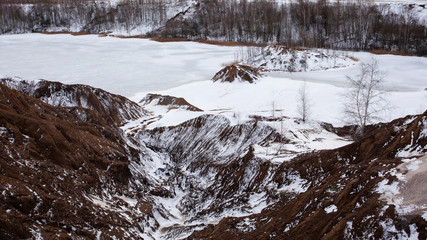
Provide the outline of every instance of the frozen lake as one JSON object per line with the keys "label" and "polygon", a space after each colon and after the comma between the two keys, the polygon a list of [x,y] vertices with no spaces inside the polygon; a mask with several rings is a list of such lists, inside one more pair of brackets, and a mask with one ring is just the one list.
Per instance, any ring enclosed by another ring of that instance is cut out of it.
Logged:
{"label": "frozen lake", "polygon": [[232,62],[234,57],[235,48],[218,46],[188,42],[179,42],[161,43],[145,39],[123,39],[108,37],[101,38],[96,35],[74,36],[67,34],[50,35],[36,34],[24,34],[20,35],[0,35],[0,76],[16,76],[28,80],[45,79],[51,81],[57,81],[69,84],[75,83],[86,84],[128,97],[132,97],[139,92],[164,90],[169,88],[196,81],[211,79],[214,74],[222,68],[221,64]]}

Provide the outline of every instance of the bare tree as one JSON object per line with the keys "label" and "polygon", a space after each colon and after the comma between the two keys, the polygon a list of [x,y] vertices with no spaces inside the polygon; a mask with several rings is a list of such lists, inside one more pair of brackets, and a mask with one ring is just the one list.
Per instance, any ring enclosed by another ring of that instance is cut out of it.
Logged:
{"label": "bare tree", "polygon": [[373,58],[368,62],[366,63],[361,63],[359,74],[355,77],[351,77],[347,76],[350,86],[349,92],[345,95],[346,101],[344,105],[344,113],[349,123],[357,125],[356,137],[360,137],[363,136],[366,125],[376,120],[381,120],[381,113],[387,110],[387,102],[384,96],[383,85],[385,73],[380,70],[379,64],[377,59]]}
{"label": "bare tree", "polygon": [[308,91],[307,86],[305,80],[304,83],[300,88],[298,92],[297,100],[298,102],[298,111],[301,117],[303,122],[307,122],[305,121],[309,118],[311,111],[311,106],[312,104],[310,100],[308,95]]}

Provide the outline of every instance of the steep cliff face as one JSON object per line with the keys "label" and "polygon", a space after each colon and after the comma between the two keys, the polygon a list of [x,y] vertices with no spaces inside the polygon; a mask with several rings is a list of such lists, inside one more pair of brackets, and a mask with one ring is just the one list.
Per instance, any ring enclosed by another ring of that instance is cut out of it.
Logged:
{"label": "steep cliff face", "polygon": [[[232,124],[228,118],[218,115],[203,115],[175,126],[139,130],[128,135],[118,125],[127,119],[141,117],[145,110],[126,99],[84,86],[46,85],[48,90],[36,90],[44,88],[20,84],[19,92],[0,83],[0,216],[0,239],[26,238],[147,239],[285,239],[302,238],[319,239],[354,238],[427,237],[425,204],[421,199],[414,205],[410,200],[398,201],[389,193],[399,193],[399,186],[421,172],[413,172],[415,165],[424,166],[427,138],[427,113],[376,126],[365,139],[349,144],[345,139],[340,139],[340,148],[329,150],[327,144],[322,147],[322,138],[339,139],[331,125],[316,123],[304,124],[292,119],[254,117],[244,123]],[[90,93],[103,104],[97,107],[79,99]],[[117,115],[108,120],[109,105],[117,107]],[[419,185],[404,188],[421,191]],[[314,140],[316,147],[307,144]],[[135,109],[140,115],[131,115]],[[55,107],[42,101],[55,103]],[[286,128],[276,127],[285,124]]]}

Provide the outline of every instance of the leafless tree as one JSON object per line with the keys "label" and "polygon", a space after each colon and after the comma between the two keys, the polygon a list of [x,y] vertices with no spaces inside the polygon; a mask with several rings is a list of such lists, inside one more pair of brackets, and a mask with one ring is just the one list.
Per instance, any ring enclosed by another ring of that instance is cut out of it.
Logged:
{"label": "leafless tree", "polygon": [[301,117],[303,122],[307,122],[306,121],[309,117],[311,112],[311,108],[312,104],[310,100],[308,95],[308,91],[307,86],[305,80],[304,83],[300,88],[298,92],[298,100],[297,98],[298,106],[298,111]]}
{"label": "leafless tree", "polygon": [[387,110],[388,103],[384,97],[384,93],[382,85],[384,81],[385,74],[381,70],[377,59],[373,58],[369,62],[361,63],[359,73],[356,77],[352,77],[346,76],[350,85],[350,89],[345,96],[346,100],[344,106],[344,112],[348,122],[358,126],[355,136],[359,137],[363,136],[366,125],[376,120],[381,120],[381,113]]}

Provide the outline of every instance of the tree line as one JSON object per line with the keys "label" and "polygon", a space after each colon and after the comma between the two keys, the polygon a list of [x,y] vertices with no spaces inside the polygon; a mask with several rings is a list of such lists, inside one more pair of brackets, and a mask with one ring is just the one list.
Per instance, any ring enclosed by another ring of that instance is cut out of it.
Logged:
{"label": "tree line", "polygon": [[167,11],[173,8],[179,9],[184,7],[186,2],[177,0],[123,0],[117,4],[113,4],[107,1],[79,0],[23,0],[26,1],[34,1],[34,4],[0,4],[0,33],[20,33],[46,31],[64,31],[98,33],[114,31],[126,32],[130,33],[133,31],[137,32],[150,31],[158,28],[164,25],[169,18],[174,17]]}
{"label": "tree line", "polygon": [[289,47],[306,47],[357,50],[368,50],[375,49],[392,50],[421,55],[427,55],[427,21],[418,17],[409,5],[403,6],[397,15],[388,4],[379,5],[366,1],[337,1],[329,2],[325,0],[312,1],[308,0],[300,0],[281,3],[270,0],[201,0],[189,10],[176,15],[171,10],[178,9],[176,3],[185,2],[177,0],[126,0],[116,5],[85,0],[74,1],[64,0],[59,4],[52,3],[56,0],[26,0],[46,2],[29,5],[11,4],[0,4],[0,33],[16,33],[57,29],[97,33],[117,30],[131,32],[139,27],[148,28],[150,36],[173,38],[206,39],[213,40],[235,41],[249,43],[283,44]]}
{"label": "tree line", "polygon": [[283,44],[289,47],[306,47],[339,49],[362,50],[379,49],[400,51],[406,53],[414,53],[420,55],[427,55],[427,25],[425,19],[418,19],[409,6],[402,8],[402,12],[398,14],[394,13],[388,5],[378,5],[371,2],[357,1],[347,2],[319,0],[317,2],[305,0],[292,1],[286,4],[279,3],[267,0],[250,1],[244,0],[206,0],[201,2],[195,15],[190,18],[169,21],[164,29],[156,33],[166,37],[198,38],[245,42]]}

